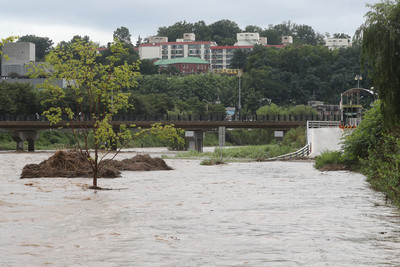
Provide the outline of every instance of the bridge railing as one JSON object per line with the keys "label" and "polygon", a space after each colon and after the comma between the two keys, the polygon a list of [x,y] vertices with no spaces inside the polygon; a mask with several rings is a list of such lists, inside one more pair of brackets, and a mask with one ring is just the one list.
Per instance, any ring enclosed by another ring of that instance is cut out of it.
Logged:
{"label": "bridge railing", "polygon": [[[113,115],[113,121],[157,121],[161,122],[178,121],[250,121],[264,121],[268,122],[279,121],[318,121],[323,122],[336,121],[339,119],[338,115],[324,116],[318,115],[233,115],[229,116],[221,114],[193,115],[188,114],[182,115],[169,115],[165,114],[161,115],[147,115],[125,114]],[[20,115],[12,115],[7,114],[3,115],[0,115],[0,121],[48,121],[45,116],[36,114]],[[76,116],[75,120],[86,121],[90,121],[90,115],[83,114]],[[68,121],[68,117],[63,117],[63,121]]]}

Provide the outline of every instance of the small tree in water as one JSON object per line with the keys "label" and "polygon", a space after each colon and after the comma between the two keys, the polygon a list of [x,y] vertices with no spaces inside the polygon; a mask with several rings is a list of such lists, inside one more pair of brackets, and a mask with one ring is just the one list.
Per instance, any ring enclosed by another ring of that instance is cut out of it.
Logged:
{"label": "small tree in water", "polygon": [[[93,170],[93,189],[98,188],[97,179],[100,171],[106,164],[105,158],[111,151],[109,144],[113,145],[119,142],[123,145],[118,150],[114,151],[113,158],[120,152],[122,147],[130,140],[150,133],[158,135],[164,139],[177,139],[181,141],[180,132],[171,125],[153,125],[150,129],[140,130],[134,134],[127,128],[135,126],[120,125],[119,129],[113,126],[112,119],[120,110],[129,106],[128,102],[129,94],[123,91],[127,88],[137,87],[137,78],[141,75],[138,71],[139,61],[133,64],[121,63],[121,57],[128,52],[122,43],[116,40],[108,48],[112,51],[106,60],[98,60],[101,55],[97,53],[97,46],[93,43],[78,39],[70,44],[59,45],[46,56],[46,63],[35,68],[32,77],[47,76],[46,80],[41,86],[48,94],[49,98],[45,101],[49,108],[44,113],[52,125],[67,126],[72,130],[79,150],[85,157]],[[63,79],[68,83],[66,87],[57,86],[57,81]],[[78,135],[82,135],[84,141],[79,141]],[[89,141],[93,135],[93,145]],[[91,144],[94,149],[91,151]],[[104,153],[99,152],[104,149]]]}

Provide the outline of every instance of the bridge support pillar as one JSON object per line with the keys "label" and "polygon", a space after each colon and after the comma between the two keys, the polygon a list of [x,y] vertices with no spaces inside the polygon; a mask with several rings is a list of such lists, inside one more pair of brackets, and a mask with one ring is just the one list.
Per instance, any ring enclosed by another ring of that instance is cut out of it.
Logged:
{"label": "bridge support pillar", "polygon": [[185,137],[188,142],[189,146],[188,149],[191,150],[195,150],[199,152],[203,152],[203,146],[204,132],[199,130],[197,131],[186,131],[185,133]]}
{"label": "bridge support pillar", "polygon": [[23,145],[24,141],[28,141],[28,151],[35,151],[35,148],[34,143],[39,137],[40,136],[39,131],[35,130],[14,130],[12,133],[12,137],[15,142],[16,140],[17,145],[16,146],[17,151],[22,151],[23,149]]}
{"label": "bridge support pillar", "polygon": [[219,126],[219,145],[220,147],[224,147],[225,145],[225,140],[226,128],[225,126],[221,126],[220,128]]}

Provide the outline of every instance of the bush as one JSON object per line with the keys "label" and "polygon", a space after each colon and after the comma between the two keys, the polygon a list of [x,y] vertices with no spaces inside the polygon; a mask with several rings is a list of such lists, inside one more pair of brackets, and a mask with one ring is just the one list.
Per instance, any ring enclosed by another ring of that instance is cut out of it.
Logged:
{"label": "bush", "polygon": [[300,148],[306,145],[306,131],[305,127],[299,127],[295,129],[290,129],[285,135],[282,141],[282,144],[286,146],[289,146],[295,148]]}
{"label": "bush", "polygon": [[359,159],[364,159],[368,158],[370,149],[376,146],[378,142],[382,136],[384,132],[383,119],[381,113],[381,106],[380,102],[376,102],[372,109],[366,112],[363,118],[362,122],[351,134],[346,136],[344,142],[343,147],[346,158],[353,164],[358,164]]}
{"label": "bush", "polygon": [[315,168],[316,168],[320,170],[324,170],[329,168],[334,169],[345,169],[349,167],[349,163],[346,159],[342,151],[325,151],[319,155],[315,160]]}
{"label": "bush", "polygon": [[375,147],[369,150],[369,157],[365,159],[360,159],[360,165],[362,166],[363,172],[367,177],[367,179],[375,189],[381,191],[398,206],[400,207],[400,132],[398,129],[386,134],[384,134]]}

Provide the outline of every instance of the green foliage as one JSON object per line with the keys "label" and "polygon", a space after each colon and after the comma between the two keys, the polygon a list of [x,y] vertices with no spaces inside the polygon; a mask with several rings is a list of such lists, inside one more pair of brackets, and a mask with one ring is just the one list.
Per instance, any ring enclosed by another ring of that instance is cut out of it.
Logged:
{"label": "green foliage", "polygon": [[364,159],[361,159],[361,167],[368,178],[368,180],[374,188],[382,192],[398,206],[400,206],[400,133],[399,128],[383,135],[382,136],[376,146],[370,149],[368,158]]}
{"label": "green foliage", "polygon": [[23,115],[30,114],[34,114],[41,111],[40,104],[37,93],[33,86],[27,83],[21,83],[1,81],[0,84],[0,114],[5,115],[7,114],[12,115],[19,114]]}
{"label": "green foliage", "polygon": [[381,102],[376,102],[372,109],[366,112],[360,125],[350,134],[345,136],[343,147],[345,153],[345,157],[352,163],[357,164],[359,159],[364,159],[368,158],[369,154],[369,150],[376,146],[378,142],[382,137],[385,131],[383,124],[383,120],[381,110]]}
{"label": "green foliage", "polygon": [[20,37],[17,42],[27,42],[34,43],[35,45],[36,61],[42,61],[44,60],[46,55],[50,52],[54,44],[52,40],[51,40],[47,37],[39,37],[35,35],[27,35]]}
{"label": "green foliage", "polygon": [[258,109],[257,111],[257,115],[267,115],[271,116],[282,115],[288,114],[288,112],[286,108],[284,107],[280,107],[273,103],[269,104],[271,105],[264,106]]}
{"label": "green foliage", "polygon": [[268,44],[278,45],[282,43],[282,36],[286,36],[289,35],[293,37],[294,44],[304,44],[309,45],[324,44],[324,36],[314,30],[311,26],[305,25],[301,25],[287,21],[281,23],[276,25],[270,25],[264,29],[256,25],[247,25],[244,30],[240,29],[236,22],[227,19],[223,19],[208,25],[203,21],[199,21],[194,23],[184,21],[177,22],[170,26],[159,27],[157,35],[168,37],[169,41],[174,41],[177,39],[181,39],[184,33],[195,32],[197,40],[206,41],[215,41],[219,46],[232,45],[236,42],[236,34],[243,32],[258,32],[263,37],[268,37]]}
{"label": "green foliage", "polygon": [[332,165],[349,165],[349,163],[347,159],[344,155],[342,151],[325,151],[315,159],[315,168],[320,169],[322,169],[327,166]]}
{"label": "green foliage", "polygon": [[300,148],[306,145],[306,131],[305,127],[299,127],[295,129],[290,129],[284,136],[282,141],[282,145],[287,146],[289,146],[295,148]]}
{"label": "green foliage", "polygon": [[400,27],[400,1],[385,0],[373,5],[368,5],[372,10],[366,14],[366,21],[362,28],[362,56],[363,62],[367,62],[370,67],[370,75],[373,81],[374,86],[378,89],[379,98],[383,101],[382,106],[383,119],[386,123],[388,127],[398,126],[400,121],[400,59],[398,52],[400,49],[400,37],[399,33]]}
{"label": "green foliage", "polygon": [[[247,146],[228,148],[222,149],[222,157],[224,160],[237,159],[254,159],[259,160],[271,158],[275,157],[292,152],[293,152],[297,149],[292,147],[283,145],[273,144],[268,145],[254,146]],[[216,148],[213,154],[213,158],[217,159],[221,157],[221,152],[220,148]]]}
{"label": "green foliage", "polygon": [[256,145],[269,144],[274,141],[274,135],[272,130],[264,129],[250,129],[252,130],[244,129],[233,129],[235,130],[231,130],[227,131],[227,141],[231,142],[232,144],[241,145]]}

